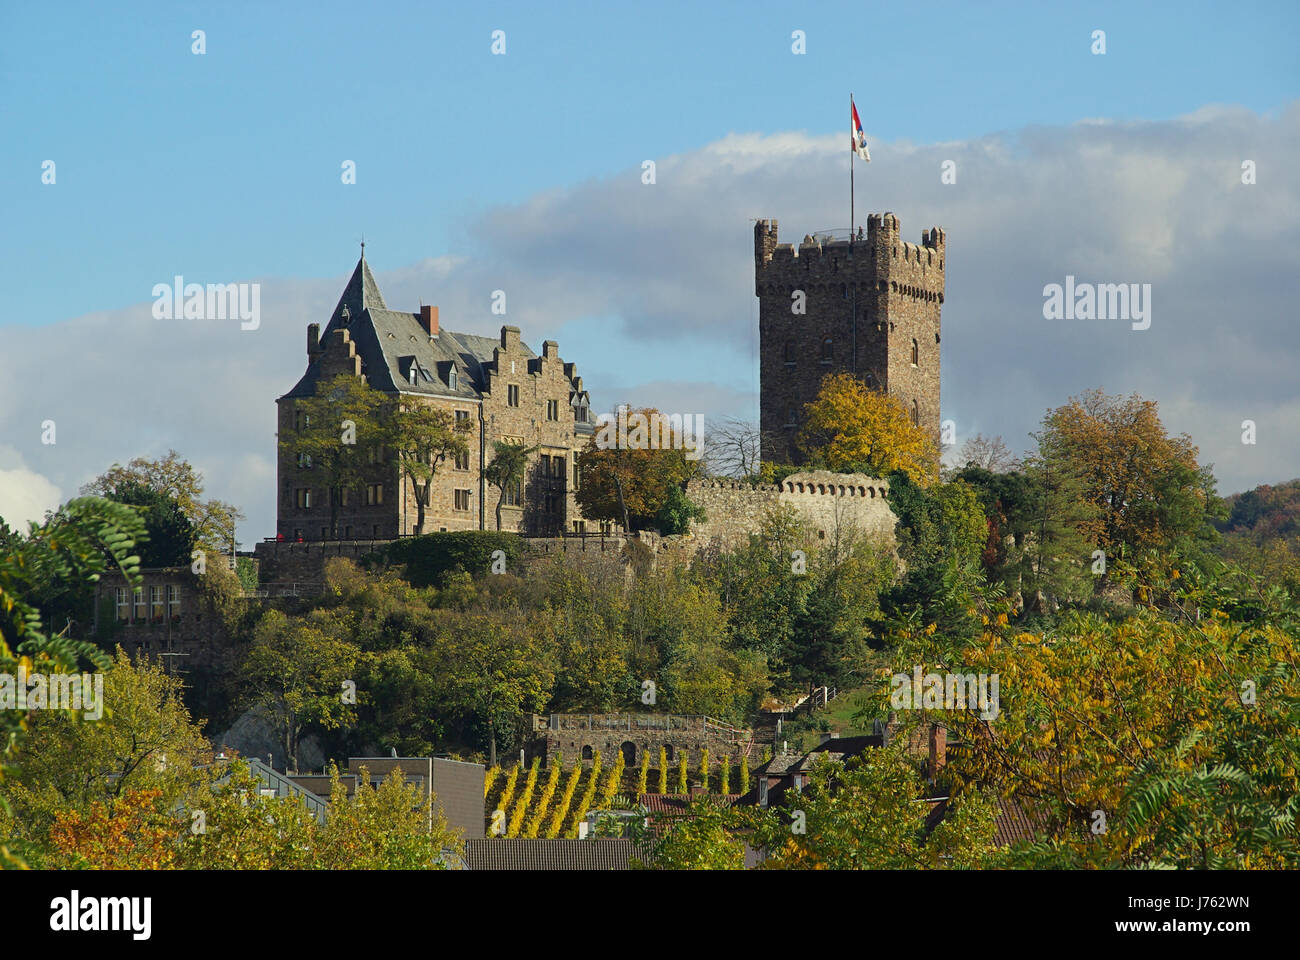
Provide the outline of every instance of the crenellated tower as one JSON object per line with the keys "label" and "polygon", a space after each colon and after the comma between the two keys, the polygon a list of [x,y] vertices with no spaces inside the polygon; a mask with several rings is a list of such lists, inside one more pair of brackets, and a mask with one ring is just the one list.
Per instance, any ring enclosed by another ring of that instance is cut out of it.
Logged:
{"label": "crenellated tower", "polygon": [[902,241],[898,217],[891,213],[869,215],[865,237],[851,240],[805,237],[799,245],[779,242],[777,221],[759,220],[755,226],[755,287],[760,306],[760,411],[765,459],[798,463],[802,459],[793,441],[803,422],[803,406],[814,398],[825,374],[848,370],[873,388],[884,390],[903,401],[915,421],[939,439],[940,405],[940,314],[944,296],[945,232],[937,227],[923,232],[920,245]]}

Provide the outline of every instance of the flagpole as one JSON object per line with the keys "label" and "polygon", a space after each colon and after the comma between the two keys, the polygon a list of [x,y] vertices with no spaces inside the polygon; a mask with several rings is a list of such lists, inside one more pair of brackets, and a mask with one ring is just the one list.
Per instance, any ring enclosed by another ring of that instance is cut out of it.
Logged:
{"label": "flagpole", "polygon": [[855,232],[855,194],[854,177],[856,149],[856,131],[853,120],[853,96],[851,92],[851,112],[850,116],[851,132],[851,211],[850,248],[852,248]]}

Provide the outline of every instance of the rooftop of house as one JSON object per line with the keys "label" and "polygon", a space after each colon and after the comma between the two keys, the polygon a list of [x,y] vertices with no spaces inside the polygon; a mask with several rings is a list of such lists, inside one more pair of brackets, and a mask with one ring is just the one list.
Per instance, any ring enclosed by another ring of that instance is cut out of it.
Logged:
{"label": "rooftop of house", "polygon": [[631,839],[558,839],[488,838],[466,840],[464,860],[469,870],[628,870],[630,861],[634,854],[634,845]]}
{"label": "rooftop of house", "polygon": [[[363,253],[319,339],[323,348],[338,331],[346,330],[362,362],[363,373],[371,387],[384,392],[479,400],[488,389],[488,371],[495,367],[495,350],[503,346],[504,330],[501,339],[451,331],[438,325],[432,337],[421,322],[421,314],[389,310]],[[577,426],[595,428],[589,398],[572,363],[563,368],[572,381],[571,402]],[[312,396],[321,373],[320,358],[312,358],[306,371],[285,397]],[[540,357],[521,340],[518,344],[530,373],[539,369]]]}

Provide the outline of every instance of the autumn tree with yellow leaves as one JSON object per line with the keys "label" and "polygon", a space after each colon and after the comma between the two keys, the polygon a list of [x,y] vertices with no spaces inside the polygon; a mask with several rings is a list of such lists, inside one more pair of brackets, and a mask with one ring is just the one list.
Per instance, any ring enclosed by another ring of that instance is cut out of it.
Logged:
{"label": "autumn tree with yellow leaves", "polygon": [[895,398],[871,388],[851,374],[842,372],[826,375],[815,400],[805,406],[806,422],[797,441],[814,463],[838,472],[859,472],[882,477],[901,470],[920,485],[927,486],[938,478],[939,454],[935,439],[913,423],[905,406]]}

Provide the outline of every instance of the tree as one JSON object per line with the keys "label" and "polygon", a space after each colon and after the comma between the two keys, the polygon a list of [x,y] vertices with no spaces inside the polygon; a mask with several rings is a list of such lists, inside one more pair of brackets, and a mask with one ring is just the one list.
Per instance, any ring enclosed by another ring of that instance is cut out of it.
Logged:
{"label": "tree", "polygon": [[1134,394],[1128,397],[1110,396],[1092,389],[1044,416],[1042,432],[1036,434],[1038,457],[1048,471],[1079,478],[1081,498],[1096,510],[1078,526],[1089,542],[1113,557],[1124,548],[1134,551],[1165,548],[1182,541],[1190,542],[1206,535],[1210,519],[1223,515],[1222,503],[1215,494],[1212,474],[1196,462],[1197,450],[1187,435],[1169,436],[1159,418],[1157,404]]}
{"label": "tree", "polygon": [[729,811],[704,797],[692,802],[685,813],[655,816],[656,824],[661,827],[660,837],[653,845],[646,866],[653,869],[672,870],[741,870],[745,868],[744,842],[739,835],[736,817]]}
{"label": "tree", "polygon": [[681,486],[674,484],[668,487],[666,497],[656,516],[656,520],[660,533],[666,536],[689,533],[691,521],[703,523],[706,519],[705,509],[689,500]]}
{"label": "tree", "polygon": [[883,606],[896,618],[918,610],[923,623],[936,625],[946,637],[971,636],[979,633],[973,599],[980,586],[980,560],[987,540],[987,524],[975,490],[963,482],[939,483],[926,490],[897,475],[890,480],[889,502],[898,517],[899,553],[907,566],[905,577],[886,594]]}
{"label": "tree", "polygon": [[215,552],[225,552],[235,537],[236,524],[246,518],[234,505],[215,499],[203,500],[204,477],[174,450],[169,450],[166,456],[160,459],[137,457],[124,466],[116,464],[81,489],[82,494],[114,499],[113,492],[131,483],[152,490],[174,501],[193,527],[196,540]]}
{"label": "tree", "polygon": [[86,812],[76,808],[59,810],[50,829],[51,853],[49,867],[56,868],[115,870],[160,870],[174,867],[176,860],[176,837],[179,832],[177,820],[158,807],[160,791],[131,789],[109,801],[93,801]]}
{"label": "tree", "polygon": [[681,486],[700,473],[700,463],[687,458],[681,427],[652,408],[629,412],[622,406],[616,418],[605,422],[592,437],[579,459],[582,482],[575,495],[585,518],[619,521],[628,532],[651,526],[668,497],[671,485]]}
{"label": "tree", "polygon": [[833,373],[824,377],[816,399],[806,405],[806,422],[798,437],[800,447],[816,461],[835,471],[864,473],[879,477],[902,471],[920,485],[928,485],[938,477],[938,451],[934,440],[915,424],[901,401],[866,386],[862,381],[848,373]]}
{"label": "tree", "polygon": [[299,798],[262,795],[265,783],[252,774],[246,762],[238,758],[215,765],[207,782],[187,799],[179,846],[179,865],[186,869],[219,870],[223,869],[268,870],[310,869],[314,864],[319,839],[316,819]]}
{"label": "tree", "polygon": [[388,405],[385,395],[369,387],[363,377],[342,373],[327,381],[318,382],[314,396],[298,398],[295,402],[296,425],[277,435],[283,452],[296,460],[301,467],[312,470],[329,501],[331,537],[337,534],[338,512],[344,494],[357,489],[371,473],[370,458],[381,454],[385,444],[394,438],[394,428],[383,421]]}
{"label": "tree", "polygon": [[[1073,611],[1048,633],[1015,630],[1003,622],[990,623],[979,641],[962,650],[961,672],[1001,677],[998,715],[990,722],[976,710],[907,711],[910,723],[942,722],[962,749],[950,753],[944,771],[956,788],[987,787],[1035,809],[1043,818],[1049,842],[1021,851],[1020,866],[1295,867],[1300,861],[1295,824],[1300,783],[1300,742],[1295,719],[1300,690],[1295,672],[1297,609],[1282,599],[1274,611],[1226,602],[1219,589],[1242,595],[1242,584],[1217,584],[1193,570],[1172,570],[1170,589],[1181,597],[1180,607],[1205,613],[1172,621],[1146,609],[1117,623]],[[899,652],[898,668],[934,663],[942,653],[923,638]]]}
{"label": "tree", "polygon": [[764,869],[976,869],[994,865],[994,810],[990,801],[973,790],[951,802],[942,824],[928,832],[926,823],[932,805],[918,801],[927,796],[927,785],[899,748],[872,748],[859,760],[848,763],[826,762],[815,765],[801,794],[788,794],[785,807],[754,813],[754,842],[770,851]]}
{"label": "tree", "polygon": [[1026,511],[1030,529],[1022,571],[1025,586],[1048,597],[1078,600],[1087,595],[1091,566],[1084,566],[1098,546],[1086,533],[1099,513],[1096,505],[1088,496],[1086,483],[1075,471],[1077,465],[1057,457],[1048,458],[1035,456],[1025,462],[1025,475],[1029,483],[1029,498]]}
{"label": "tree", "polygon": [[417,509],[416,535],[422,534],[433,481],[439,465],[449,458],[453,460],[468,455],[467,437],[472,427],[468,418],[455,421],[449,412],[419,401],[408,401],[400,404],[386,422],[387,433],[383,443],[396,454],[402,475],[411,482]]}
{"label": "tree", "polygon": [[431,646],[430,675],[435,678],[435,696],[448,722],[487,736],[490,764],[495,765],[498,737],[514,729],[526,713],[543,712],[555,680],[554,661],[526,620],[503,612],[491,616],[477,612],[460,615],[446,613],[437,620]]}
{"label": "tree", "polygon": [[307,725],[314,724],[325,730],[339,728],[353,713],[351,702],[344,697],[348,680],[354,683],[361,652],[353,643],[343,637],[329,610],[319,610],[305,618],[290,618],[275,609],[264,615],[255,628],[252,644],[243,666],[248,702],[266,709],[280,733],[284,747],[286,763],[296,764],[301,731]]}
{"label": "tree", "polygon": [[133,480],[122,480],[106,495],[109,500],[138,507],[145,522],[147,539],[140,547],[141,564],[145,567],[169,567],[189,565],[197,536],[196,530],[181,508],[179,502],[171,495]]}
{"label": "tree", "polygon": [[[139,557],[132,552],[137,538],[144,536],[144,523],[130,507],[91,497],[72,499],[42,524],[32,523],[25,538],[6,531],[0,555],[0,674],[15,675],[21,665],[31,672],[65,674],[75,671],[84,657],[101,670],[108,666],[108,658],[92,644],[44,629],[42,604],[81,596],[106,569],[118,569],[131,584],[139,580]],[[24,743],[28,726],[24,712],[0,709],[0,781],[6,774],[7,764]],[[22,865],[22,858],[12,843],[0,836],[0,867]],[[4,795],[0,793],[0,820],[10,820]]]}
{"label": "tree", "polygon": [[760,430],[751,422],[734,418],[719,418],[710,422],[707,462],[711,473],[722,476],[745,478],[755,475],[761,467],[762,447]]}
{"label": "tree", "polygon": [[969,439],[963,444],[957,460],[963,467],[974,467],[994,473],[1003,473],[1016,469],[1019,464],[1000,435],[989,438],[978,432],[975,437]]}
{"label": "tree", "polygon": [[451,829],[434,805],[436,798],[431,790],[426,794],[416,785],[406,783],[399,768],[394,768],[376,789],[363,767],[355,789],[351,796],[337,777],[337,769],[331,769],[331,795],[324,826],[318,832],[313,868],[320,870],[347,869],[365,870],[382,869],[403,870],[445,868],[444,852],[457,853],[461,844],[458,832]]}
{"label": "tree", "polygon": [[502,509],[508,490],[515,485],[521,483],[526,471],[529,456],[538,449],[535,445],[528,446],[494,441],[495,451],[494,457],[488,464],[483,473],[485,480],[498,489],[499,494],[495,510],[496,528],[500,532],[502,521]]}

